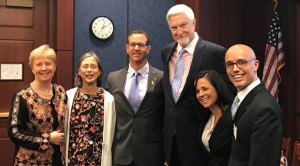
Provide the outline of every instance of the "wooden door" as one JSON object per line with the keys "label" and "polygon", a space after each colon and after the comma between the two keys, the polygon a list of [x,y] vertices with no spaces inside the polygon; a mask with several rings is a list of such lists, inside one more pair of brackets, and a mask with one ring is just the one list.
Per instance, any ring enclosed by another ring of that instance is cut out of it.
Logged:
{"label": "wooden door", "polygon": [[55,2],[51,0],[27,0],[27,2],[32,2],[32,6],[24,5],[23,0],[15,0],[14,3],[17,6],[10,6],[7,4],[10,0],[0,0],[0,64],[10,64],[23,63],[23,80],[0,80],[0,132],[0,165],[12,165],[14,146],[12,142],[7,137],[7,114],[9,111],[12,97],[16,91],[32,81],[33,77],[30,67],[28,65],[28,59],[30,51],[42,44],[47,43],[54,47],[51,43],[54,43],[51,35],[50,38],[52,28],[55,17],[50,15],[55,13],[53,5],[49,4]]}

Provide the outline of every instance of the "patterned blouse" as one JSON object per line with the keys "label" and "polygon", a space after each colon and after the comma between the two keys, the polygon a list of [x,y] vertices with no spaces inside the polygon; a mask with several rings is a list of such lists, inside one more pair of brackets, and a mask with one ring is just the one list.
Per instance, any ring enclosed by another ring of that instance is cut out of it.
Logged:
{"label": "patterned blouse", "polygon": [[69,165],[87,165],[91,166],[95,165],[100,165],[101,163],[103,137],[104,106],[104,91],[101,87],[95,95],[89,95],[80,93],[79,89],[76,91],[72,105],[70,116],[70,129],[68,157],[70,161]]}
{"label": "patterned blouse", "polygon": [[55,165],[61,165],[61,155],[60,146],[49,143],[49,137],[51,132],[57,130],[63,130],[63,120],[66,109],[66,105],[67,99],[65,91],[63,87],[59,85],[53,84],[53,96],[50,100],[42,98],[28,85],[24,87],[21,91],[17,92],[13,99],[12,105],[9,116],[8,134],[9,138],[13,141],[16,146],[15,151],[14,165],[44,165],[48,166]]}

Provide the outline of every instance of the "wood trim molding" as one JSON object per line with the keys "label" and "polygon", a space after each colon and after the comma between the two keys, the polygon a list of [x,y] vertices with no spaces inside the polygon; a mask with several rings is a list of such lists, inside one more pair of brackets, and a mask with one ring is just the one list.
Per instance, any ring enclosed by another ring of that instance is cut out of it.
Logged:
{"label": "wood trim molding", "polygon": [[0,118],[8,118],[9,114],[9,112],[1,112],[0,114]]}

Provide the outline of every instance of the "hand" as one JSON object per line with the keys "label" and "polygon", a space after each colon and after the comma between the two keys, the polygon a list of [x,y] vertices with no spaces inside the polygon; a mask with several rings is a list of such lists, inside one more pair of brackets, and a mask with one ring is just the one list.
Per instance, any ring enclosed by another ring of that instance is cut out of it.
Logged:
{"label": "hand", "polygon": [[60,133],[62,132],[59,130],[55,131],[54,131],[50,133],[50,140],[49,138],[50,143],[56,144],[57,145],[61,145],[59,144],[63,143],[64,139],[64,133]]}
{"label": "hand", "polygon": [[165,160],[164,166],[168,166],[167,160],[166,162]]}
{"label": "hand", "polygon": [[283,150],[281,153],[280,164],[280,166],[286,166],[287,165],[286,162],[287,162],[286,158],[283,154]]}

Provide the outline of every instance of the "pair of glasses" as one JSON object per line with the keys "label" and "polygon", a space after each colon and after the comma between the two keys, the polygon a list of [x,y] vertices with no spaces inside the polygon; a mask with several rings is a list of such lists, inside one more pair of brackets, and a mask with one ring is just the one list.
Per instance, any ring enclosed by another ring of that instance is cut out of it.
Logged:
{"label": "pair of glasses", "polygon": [[144,48],[148,47],[148,45],[143,43],[129,43],[128,45],[133,48],[136,48],[134,47],[138,46],[138,48],[142,49],[146,49]]}
{"label": "pair of glasses", "polygon": [[230,61],[225,63],[226,70],[227,69],[233,69],[234,68],[234,64],[235,65],[240,68],[241,67],[246,67],[248,62],[250,62],[255,60],[257,59],[248,60],[242,59],[240,59],[235,62],[235,63]]}

